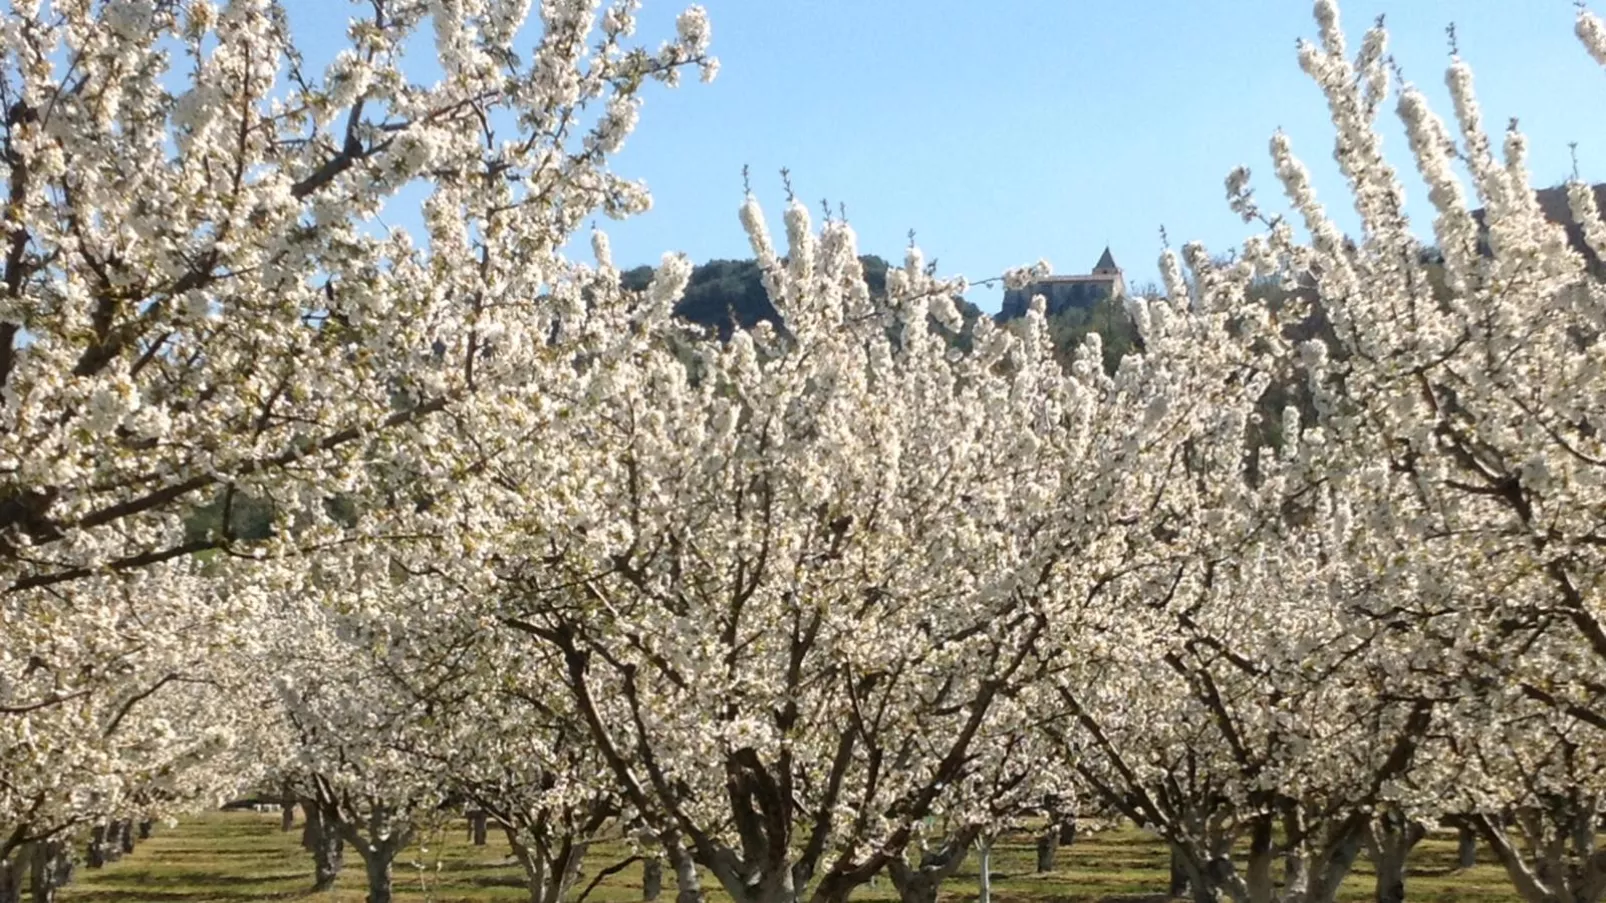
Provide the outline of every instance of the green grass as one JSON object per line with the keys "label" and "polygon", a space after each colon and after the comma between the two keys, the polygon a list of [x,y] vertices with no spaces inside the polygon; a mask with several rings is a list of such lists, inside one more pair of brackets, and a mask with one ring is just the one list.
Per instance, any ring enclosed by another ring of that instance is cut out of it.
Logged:
{"label": "green grass", "polygon": [[[278,816],[248,812],[219,812],[188,820],[141,843],[134,853],[99,870],[79,869],[77,881],[60,896],[67,903],[122,903],[172,901],[219,903],[300,899],[315,903],[361,903],[365,896],[361,863],[349,850],[345,872],[334,891],[310,895],[311,859],[299,846],[300,830],[280,832]],[[1085,836],[1061,851],[1057,872],[1033,875],[1035,856],[1029,837],[1010,837],[996,845],[993,856],[994,892],[997,903],[1133,903],[1163,900],[1168,876],[1165,847],[1137,830],[1119,830]],[[414,903],[472,903],[527,900],[520,869],[508,859],[505,843],[493,832],[489,846],[471,846],[460,823],[399,857],[394,877],[398,900]],[[1516,901],[1503,872],[1483,858],[1474,869],[1456,872],[1454,838],[1434,836],[1417,847],[1407,884],[1409,900],[1454,903]],[[640,899],[640,868],[633,866],[603,881],[588,900],[598,903],[634,903]],[[944,902],[961,903],[977,897],[975,856],[943,890]],[[1345,900],[1372,900],[1372,875],[1363,859],[1345,886]],[[587,863],[591,875],[625,854],[621,847],[602,846]],[[885,879],[853,896],[869,902],[896,899]],[[710,903],[729,903],[712,879],[704,879]],[[673,903],[673,874],[668,873],[662,902]]]}

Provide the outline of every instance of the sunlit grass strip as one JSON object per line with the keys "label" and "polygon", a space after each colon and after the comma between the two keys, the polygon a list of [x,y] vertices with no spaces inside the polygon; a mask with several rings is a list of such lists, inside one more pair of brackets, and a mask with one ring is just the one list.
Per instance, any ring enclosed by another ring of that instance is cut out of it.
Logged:
{"label": "sunlit grass strip", "polygon": [[[332,892],[310,896],[311,859],[299,846],[300,830],[281,832],[277,815],[235,812],[209,814],[159,832],[129,856],[100,870],[78,870],[79,880],[61,896],[70,903],[122,903],[174,901],[230,903],[307,898],[342,903],[362,903],[365,894],[360,865],[350,853],[346,875]],[[1163,899],[1169,874],[1164,846],[1140,831],[1125,829],[1084,836],[1061,852],[1056,872],[1034,875],[1035,855],[1029,837],[1009,837],[994,846],[994,894],[997,902],[1038,901],[1045,903],[1098,903]],[[508,857],[506,846],[494,832],[487,847],[473,847],[459,825],[406,852],[396,868],[397,899],[417,903],[466,903],[528,899],[520,869]],[[1516,901],[1502,870],[1486,861],[1468,871],[1456,871],[1454,838],[1432,837],[1416,848],[1408,885],[1409,900],[1436,903]],[[632,868],[603,879],[587,900],[599,903],[629,903],[640,900],[640,869]],[[977,894],[976,860],[973,856],[944,889],[944,900],[974,900]],[[1372,900],[1372,874],[1364,859],[1346,883],[1343,900]],[[619,847],[594,848],[582,886],[599,870],[629,853]],[[890,884],[883,879],[854,897],[865,900],[896,900]],[[710,903],[729,903],[714,881],[705,877]],[[673,875],[669,875],[662,899],[673,900]]]}

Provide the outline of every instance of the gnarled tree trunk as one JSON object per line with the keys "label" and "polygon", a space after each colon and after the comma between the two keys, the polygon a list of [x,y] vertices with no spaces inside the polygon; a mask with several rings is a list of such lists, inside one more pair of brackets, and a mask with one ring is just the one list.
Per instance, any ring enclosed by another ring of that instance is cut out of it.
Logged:
{"label": "gnarled tree trunk", "polygon": [[1468,825],[1463,824],[1458,827],[1458,841],[1457,862],[1459,869],[1470,869],[1476,865],[1477,840],[1474,830]]}
{"label": "gnarled tree trunk", "polygon": [[525,844],[516,829],[504,824],[504,830],[514,856],[524,868],[530,903],[562,903],[580,874],[587,844],[580,843],[555,851]]}
{"label": "gnarled tree trunk", "polygon": [[1332,826],[1322,837],[1319,852],[1308,859],[1308,891],[1300,900],[1306,903],[1333,903],[1336,899],[1341,883],[1351,870],[1364,845],[1365,824],[1346,820]]}
{"label": "gnarled tree trunk", "polygon": [[1230,857],[1234,834],[1219,828],[1212,828],[1199,835],[1175,837],[1170,839],[1173,896],[1185,896],[1195,903],[1215,903],[1225,897],[1246,902],[1249,898],[1246,882],[1236,871]]}
{"label": "gnarled tree trunk", "polygon": [[0,860],[0,903],[22,903],[22,880],[25,860],[28,858],[32,844],[23,844]]}
{"label": "gnarled tree trunk", "polygon": [[642,877],[642,903],[656,903],[662,891],[663,867],[662,861],[655,857],[649,856],[643,860]]}
{"label": "gnarled tree trunk", "polygon": [[[1511,814],[1510,822],[1488,814],[1469,815],[1468,823],[1476,830],[1505,869],[1520,897],[1527,903],[1598,903],[1606,898],[1606,852],[1595,848],[1595,805],[1593,799],[1555,799],[1547,809],[1520,809]],[[1521,834],[1521,843],[1513,843],[1508,830]]]}
{"label": "gnarled tree trunk", "polygon": [[393,897],[393,867],[394,851],[388,852],[380,848],[375,848],[363,853],[363,857],[368,888],[366,903],[392,903]]}
{"label": "gnarled tree trunk", "polygon": [[1171,853],[1171,895],[1175,897],[1185,896],[1194,903],[1216,903],[1219,899],[1214,883],[1207,876],[1207,865],[1198,863],[1173,845]]}
{"label": "gnarled tree trunk", "polygon": [[339,831],[339,835],[358,853],[363,862],[367,885],[366,903],[393,903],[393,865],[395,857],[410,843],[412,831],[411,823],[395,816],[389,808],[381,805],[370,805],[362,823],[355,823],[344,816],[341,809],[332,804],[326,806],[322,814],[326,827],[332,825]]}
{"label": "gnarled tree trunk", "polygon": [[899,897],[900,903],[936,903],[941,880],[937,877],[914,870],[909,870],[902,880],[893,877],[892,881]]}
{"label": "gnarled tree trunk", "polygon": [[325,819],[323,810],[314,799],[302,799],[302,806],[305,816],[301,846],[313,855],[315,871],[313,892],[321,892],[333,887],[343,866],[344,841],[336,827]]}
{"label": "gnarled tree trunk", "polygon": [[86,851],[85,863],[88,868],[95,869],[103,867],[108,861],[108,850],[109,824],[102,823],[96,825],[92,828]]}
{"label": "gnarled tree trunk", "polygon": [[1187,892],[1189,885],[1187,871],[1182,862],[1181,855],[1173,845],[1169,849],[1169,873],[1168,896],[1173,897],[1181,897]]}
{"label": "gnarled tree trunk", "polygon": [[905,856],[894,857],[888,862],[887,873],[897,891],[901,903],[935,903],[942,883],[955,872],[964,860],[970,846],[980,835],[979,828],[965,828],[950,836],[942,847],[924,853],[917,863],[911,864]]}
{"label": "gnarled tree trunk", "polygon": [[1272,816],[1268,814],[1255,818],[1250,834],[1250,845],[1246,867],[1246,881],[1249,893],[1249,903],[1272,903],[1276,888],[1272,876],[1272,866],[1274,855],[1272,840]]}
{"label": "gnarled tree trunk", "polygon": [[1376,903],[1405,903],[1406,862],[1410,852],[1426,834],[1426,828],[1419,823],[1407,820],[1399,812],[1389,811],[1378,817],[1372,824],[1367,841],[1368,854],[1374,865],[1376,875],[1374,896]]}
{"label": "gnarled tree trunk", "polygon": [[666,844],[666,853],[676,874],[677,888],[676,903],[703,903],[704,896],[700,883],[700,878],[694,860],[678,841],[671,841]]}
{"label": "gnarled tree trunk", "polygon": [[1059,829],[1057,825],[1049,825],[1045,830],[1039,833],[1036,839],[1036,873],[1048,873],[1054,871],[1059,844]]}
{"label": "gnarled tree trunk", "polygon": [[72,879],[74,865],[70,848],[65,842],[54,840],[34,844],[30,866],[31,903],[54,903],[58,890],[68,885]]}

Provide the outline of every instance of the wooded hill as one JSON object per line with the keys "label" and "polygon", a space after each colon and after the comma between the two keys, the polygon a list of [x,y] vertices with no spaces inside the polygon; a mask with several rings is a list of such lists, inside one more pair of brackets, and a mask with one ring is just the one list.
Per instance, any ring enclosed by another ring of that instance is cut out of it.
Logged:
{"label": "wooded hill", "polygon": [[[685,294],[675,309],[676,315],[692,323],[714,329],[722,339],[728,339],[736,326],[746,329],[764,321],[784,327],[784,318],[771,302],[763,288],[761,272],[755,260],[720,260],[696,266]],[[1067,308],[1048,318],[1057,350],[1064,360],[1089,332],[1098,331],[1104,341],[1106,365],[1111,370],[1136,339],[1136,333],[1119,299],[1105,299],[1092,306]],[[880,256],[868,255],[860,257],[871,292],[884,294],[889,262]],[[954,298],[966,326],[957,340],[963,343],[974,320],[987,314],[963,297]],[[641,266],[621,274],[625,286],[639,290],[646,288],[654,272],[651,267]],[[1001,317],[1000,324],[1011,318]]]}

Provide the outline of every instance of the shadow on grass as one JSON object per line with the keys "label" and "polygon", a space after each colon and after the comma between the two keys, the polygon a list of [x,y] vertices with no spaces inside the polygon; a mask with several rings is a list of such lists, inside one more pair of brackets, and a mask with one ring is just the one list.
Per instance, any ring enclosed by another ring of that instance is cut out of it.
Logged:
{"label": "shadow on grass", "polygon": [[459,877],[455,877],[450,880],[450,885],[473,888],[505,887],[514,888],[526,888],[526,882],[522,877],[515,875],[466,875]]}
{"label": "shadow on grass", "polygon": [[[166,856],[189,855],[247,857],[257,859],[277,855],[288,859],[294,851],[278,851],[261,843],[250,845],[228,846],[187,843],[168,843],[152,849],[159,855]],[[230,838],[237,842],[245,841],[243,838]]]}
{"label": "shadow on grass", "polygon": [[89,887],[98,884],[173,883],[180,882],[191,885],[228,887],[243,884],[256,884],[303,879],[312,880],[311,869],[256,869],[245,875],[239,872],[195,870],[168,864],[158,864],[154,866],[120,868],[114,871],[101,873],[104,877],[93,877],[82,882]]}
{"label": "shadow on grass", "polygon": [[1440,867],[1409,867],[1406,872],[1407,878],[1421,877],[1428,878],[1441,878],[1465,873],[1469,870],[1458,865],[1449,865]]}
{"label": "shadow on grass", "polygon": [[[442,859],[441,870],[445,873],[474,872],[518,868],[518,863],[510,857],[503,859]],[[434,869],[433,861],[429,868]]]}
{"label": "shadow on grass", "polygon": [[135,892],[125,888],[98,888],[78,887],[71,896],[72,901],[92,901],[96,903],[128,903],[131,899],[145,903],[159,903],[163,901],[227,900],[236,901],[280,901],[312,896],[311,887],[300,887],[289,890],[257,890],[212,886],[194,888],[188,891],[170,891],[141,888]]}
{"label": "shadow on grass", "polygon": [[1103,849],[1105,850],[1080,850],[1071,855],[1064,857],[1064,864],[1088,867],[1122,866],[1127,867],[1143,866],[1152,867],[1164,867],[1169,864],[1167,858],[1147,855],[1142,851]]}

